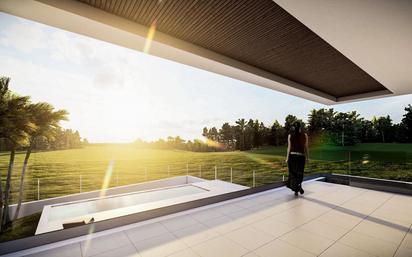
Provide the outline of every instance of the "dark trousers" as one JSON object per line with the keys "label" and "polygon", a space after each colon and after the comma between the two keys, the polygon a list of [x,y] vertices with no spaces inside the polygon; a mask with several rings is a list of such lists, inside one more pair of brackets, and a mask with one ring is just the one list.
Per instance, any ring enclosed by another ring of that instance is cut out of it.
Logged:
{"label": "dark trousers", "polygon": [[305,163],[305,156],[300,155],[290,154],[288,160],[288,166],[289,174],[288,178],[287,185],[291,190],[296,192],[297,191],[301,188],[301,184],[303,180],[304,171]]}

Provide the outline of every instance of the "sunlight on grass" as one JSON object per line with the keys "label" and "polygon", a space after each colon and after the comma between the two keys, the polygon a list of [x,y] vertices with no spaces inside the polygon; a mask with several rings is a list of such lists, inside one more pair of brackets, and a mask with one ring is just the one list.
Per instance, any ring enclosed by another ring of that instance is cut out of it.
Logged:
{"label": "sunlight on grass", "polygon": [[105,173],[102,186],[101,189],[100,196],[98,197],[104,197],[108,188],[109,188],[110,181],[112,176],[114,165],[114,161],[110,159],[109,164]]}
{"label": "sunlight on grass", "polygon": [[[40,178],[40,198],[42,199],[95,190],[159,179],[187,174],[214,180],[214,170],[217,166],[218,179],[230,181],[231,169],[233,172],[233,182],[247,186],[252,186],[252,171],[256,173],[256,185],[262,185],[282,180],[283,175],[287,173],[287,166],[285,160],[286,147],[274,147],[245,152],[236,151],[232,152],[207,152],[207,153],[172,150],[139,149],[132,145],[91,145],[85,148],[46,152],[33,153],[29,165],[24,193],[25,201],[37,200],[37,179]],[[342,151],[338,148],[331,149],[317,148],[311,149],[311,159],[306,168],[306,174],[329,172],[411,181],[412,177],[411,151],[404,151],[402,155],[394,150],[400,149],[391,145],[388,150],[382,149],[378,145],[351,147],[351,163],[348,162],[348,151]],[[16,202],[18,190],[19,173],[23,162],[24,154],[19,152],[16,157],[16,165],[13,173],[12,196],[12,203]],[[0,169],[6,170],[8,154],[0,153]],[[389,157],[394,161],[388,162]],[[364,155],[368,154],[367,160]]]}

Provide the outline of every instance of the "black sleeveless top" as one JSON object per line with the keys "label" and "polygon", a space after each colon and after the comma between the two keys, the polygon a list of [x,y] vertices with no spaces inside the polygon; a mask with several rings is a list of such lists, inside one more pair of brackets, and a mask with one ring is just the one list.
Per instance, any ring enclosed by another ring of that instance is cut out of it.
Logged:
{"label": "black sleeveless top", "polygon": [[305,150],[306,138],[305,133],[301,133],[297,134],[291,133],[290,138],[291,148],[290,146],[290,151],[293,152],[305,153],[304,148]]}

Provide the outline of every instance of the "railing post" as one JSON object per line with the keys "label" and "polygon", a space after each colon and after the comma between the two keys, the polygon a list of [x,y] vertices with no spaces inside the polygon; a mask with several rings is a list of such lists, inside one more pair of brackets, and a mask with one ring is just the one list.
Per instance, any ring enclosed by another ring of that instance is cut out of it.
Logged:
{"label": "railing post", "polygon": [[37,200],[40,200],[40,180],[38,177],[37,182]]}
{"label": "railing post", "polygon": [[82,192],[82,176],[80,173],[79,178],[79,190],[81,194]]}
{"label": "railing post", "polygon": [[186,169],[186,176],[188,176],[189,172],[189,165],[187,162]]}
{"label": "railing post", "polygon": [[252,187],[255,187],[255,170],[253,170],[253,182]]}
{"label": "railing post", "polygon": [[282,177],[282,181],[285,181],[285,176],[283,172]]}
{"label": "railing post", "polygon": [[230,171],[230,183],[233,183],[233,170],[231,166]]}
{"label": "railing post", "polygon": [[215,166],[215,180],[217,180],[217,166]]}

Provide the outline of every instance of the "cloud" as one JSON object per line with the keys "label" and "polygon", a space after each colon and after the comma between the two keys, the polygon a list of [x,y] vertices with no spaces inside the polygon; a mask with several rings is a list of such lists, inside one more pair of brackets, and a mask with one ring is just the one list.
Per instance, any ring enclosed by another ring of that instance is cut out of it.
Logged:
{"label": "cloud", "polygon": [[100,89],[122,89],[124,86],[124,75],[116,69],[110,69],[109,67],[105,67],[96,73],[96,74],[93,81],[94,87]]}
{"label": "cloud", "polygon": [[85,37],[72,35],[71,33],[62,31],[57,31],[51,34],[51,38],[49,42],[49,46],[50,54],[51,58],[58,61],[68,61],[75,64],[81,64],[87,62],[89,62],[95,58],[97,45],[96,47],[94,40]]}
{"label": "cloud", "polygon": [[42,29],[42,25],[27,21],[22,19],[18,19],[13,23],[9,26],[3,29],[2,34],[3,34],[0,40],[0,44],[7,47],[12,47],[25,53],[31,53],[34,49],[38,49],[45,48],[46,37],[44,32]]}
{"label": "cloud", "polygon": [[50,67],[41,65],[17,58],[13,57],[2,57],[0,60],[0,67],[2,67],[2,72],[0,75],[11,77],[11,90],[19,94],[32,96],[34,101],[47,101],[61,108],[64,108],[64,104],[69,103],[73,95],[82,101],[84,101],[90,98],[89,85],[91,85],[91,80],[82,74],[70,73]]}

